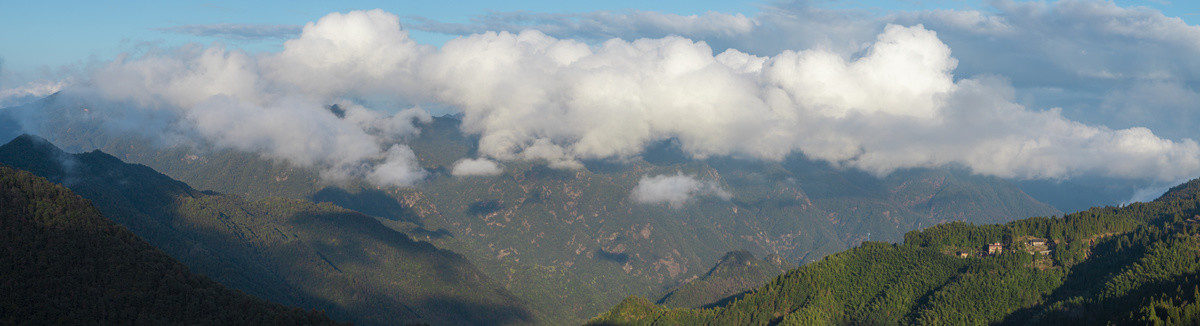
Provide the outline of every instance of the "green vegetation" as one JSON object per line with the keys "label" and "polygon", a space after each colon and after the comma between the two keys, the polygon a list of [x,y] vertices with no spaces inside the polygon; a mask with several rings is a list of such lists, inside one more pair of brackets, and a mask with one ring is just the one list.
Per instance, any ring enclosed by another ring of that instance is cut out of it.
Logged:
{"label": "green vegetation", "polygon": [[274,302],[323,310],[336,319],[375,325],[415,322],[462,325],[535,323],[538,318],[524,307],[524,303],[488,277],[460,255],[411,238],[382,224],[379,220],[329,204],[317,204],[300,200],[273,198],[249,201],[237,196],[198,191],[143,166],[130,165],[99,151],[71,155],[36,137],[22,136],[0,148],[0,161],[62,183],[97,206],[98,210],[196,271],[230,287]]}
{"label": "green vegetation", "polygon": [[204,277],[193,274],[184,266],[120,226],[105,218],[86,201],[65,188],[28,173],[0,165],[0,294],[0,324],[10,325],[31,324],[127,324],[150,325],[179,324],[210,325],[296,325],[335,324],[332,320],[320,313],[274,304],[226,287]]}
{"label": "green vegetation", "polygon": [[[1200,318],[1200,200],[1200,189],[1194,181],[1171,190],[1158,201],[1117,208],[1103,207],[1059,217],[1030,218],[999,225],[975,225],[960,222],[944,224],[906,234],[903,244],[870,242],[786,273],[727,305],[706,309],[669,309],[632,297],[590,321],[593,325],[709,325],[764,324],[800,325],[827,324],[1195,324]],[[994,255],[980,255],[987,243],[1004,243],[1004,252]],[[1040,238],[1049,240],[1044,246],[1031,241]],[[959,258],[958,252],[968,252],[967,258]]]}

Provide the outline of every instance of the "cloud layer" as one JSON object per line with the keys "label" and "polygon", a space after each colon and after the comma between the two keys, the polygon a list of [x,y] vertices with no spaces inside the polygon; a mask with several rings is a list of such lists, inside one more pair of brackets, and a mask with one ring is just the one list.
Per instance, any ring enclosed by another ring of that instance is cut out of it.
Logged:
{"label": "cloud layer", "polygon": [[630,198],[639,203],[652,204],[666,203],[671,207],[676,209],[680,208],[688,202],[698,197],[707,197],[727,200],[731,198],[731,194],[716,183],[711,181],[701,181],[693,177],[679,173],[674,175],[643,176],[631,192]]}
{"label": "cloud layer", "polygon": [[[449,41],[440,48],[415,43],[401,27],[397,15],[376,10],[332,14],[304,26],[299,36],[284,43],[282,52],[253,55],[217,46],[192,46],[121,58],[94,73],[88,85],[109,99],[132,102],[144,110],[177,112],[179,134],[199,136],[220,146],[255,152],[301,165],[321,167],[330,179],[361,177],[386,185],[411,185],[425,176],[405,143],[431,117],[422,109],[368,108],[371,103],[431,103],[463,113],[462,131],[479,136],[478,159],[459,161],[454,175],[496,174],[499,160],[540,159],[557,168],[581,168],[580,159],[636,158],[648,144],[674,139],[691,157],[732,156],[777,160],[794,153],[883,175],[898,169],[958,165],[982,174],[1016,178],[1064,178],[1087,175],[1166,181],[1200,175],[1200,146],[1191,139],[1167,140],[1142,127],[1111,128],[1070,118],[1061,108],[1027,108],[1010,78],[993,74],[955,75],[962,64],[942,35],[921,24],[850,24],[841,29],[823,25],[822,38],[790,43],[811,45],[763,55],[732,49],[715,51],[709,43],[678,36],[590,42],[554,37],[538,31],[476,33]],[[605,18],[656,22],[651,26],[720,38],[765,33],[763,28],[790,26],[780,13],[793,12],[837,22],[854,14],[800,7],[777,9],[754,19],[714,13],[693,17],[632,13]],[[1003,36],[1017,33],[1013,20],[1025,11],[1060,10],[1001,3],[1007,14],[995,16],[974,12],[930,12],[912,17],[890,17],[894,21],[915,20],[956,27],[952,35],[971,33]],[[1113,92],[1106,107],[1122,111],[1142,93]],[[1164,81],[1146,84],[1149,88],[1194,95],[1185,82]],[[1095,13],[1109,7],[1064,2],[1055,6],[1078,5]],[[688,185],[680,176],[646,181]],[[346,112],[341,118],[326,107],[333,102]],[[1109,70],[1124,77],[1143,70]],[[1139,35],[1145,31],[1117,28],[1112,31]],[[841,35],[862,43],[838,43]],[[1179,27],[1150,23],[1149,29]]]}

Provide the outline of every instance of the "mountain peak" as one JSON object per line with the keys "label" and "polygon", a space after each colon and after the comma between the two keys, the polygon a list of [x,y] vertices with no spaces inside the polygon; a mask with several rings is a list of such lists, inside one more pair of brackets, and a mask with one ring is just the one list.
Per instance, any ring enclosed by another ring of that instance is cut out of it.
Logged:
{"label": "mountain peak", "polygon": [[31,134],[22,134],[0,147],[0,157],[5,157],[11,159],[6,164],[41,175],[46,176],[53,180],[62,177],[69,168],[74,165],[73,157],[45,139]]}
{"label": "mountain peak", "polygon": [[67,154],[44,138],[34,135],[25,133],[18,136],[13,139],[8,143],[0,147],[0,149],[9,150],[18,150]]}

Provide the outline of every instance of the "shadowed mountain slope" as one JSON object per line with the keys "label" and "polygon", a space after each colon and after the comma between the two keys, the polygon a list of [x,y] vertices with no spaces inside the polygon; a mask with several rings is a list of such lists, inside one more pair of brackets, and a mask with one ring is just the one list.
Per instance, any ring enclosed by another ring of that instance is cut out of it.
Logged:
{"label": "shadowed mountain slope", "polygon": [[239,291],[229,289],[207,278],[193,274],[183,265],[103,216],[86,201],[65,188],[29,173],[0,165],[0,281],[0,324],[189,324],[202,325],[326,325],[335,323],[323,314],[270,303]]}

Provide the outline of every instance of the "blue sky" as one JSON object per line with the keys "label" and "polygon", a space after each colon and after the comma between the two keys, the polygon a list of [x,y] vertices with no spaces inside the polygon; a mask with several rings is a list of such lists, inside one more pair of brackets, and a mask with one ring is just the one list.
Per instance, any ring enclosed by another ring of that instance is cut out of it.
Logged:
{"label": "blue sky", "polygon": [[[773,4],[768,1],[709,0],[699,1],[539,1],[535,0],[491,1],[293,1],[2,1],[0,16],[0,34],[0,54],[6,70],[31,73],[39,69],[53,70],[63,65],[83,63],[93,59],[107,60],[122,52],[136,51],[140,45],[175,46],[191,42],[207,44],[216,41],[254,51],[278,51],[281,40],[248,41],[186,35],[162,30],[171,27],[189,25],[224,24],[301,25],[333,12],[380,8],[401,16],[404,22],[415,16],[446,22],[464,23],[490,11],[510,12],[577,13],[600,11],[636,10],[691,15],[713,11],[754,16],[761,6]],[[987,1],[939,0],[885,1],[817,1],[806,1],[821,8],[862,10],[882,15],[902,11],[938,9],[988,9]],[[1192,1],[1141,0],[1115,1],[1120,6],[1147,6],[1195,25],[1200,13],[1200,3]],[[412,36],[422,43],[439,44],[457,35],[414,31]]]}

